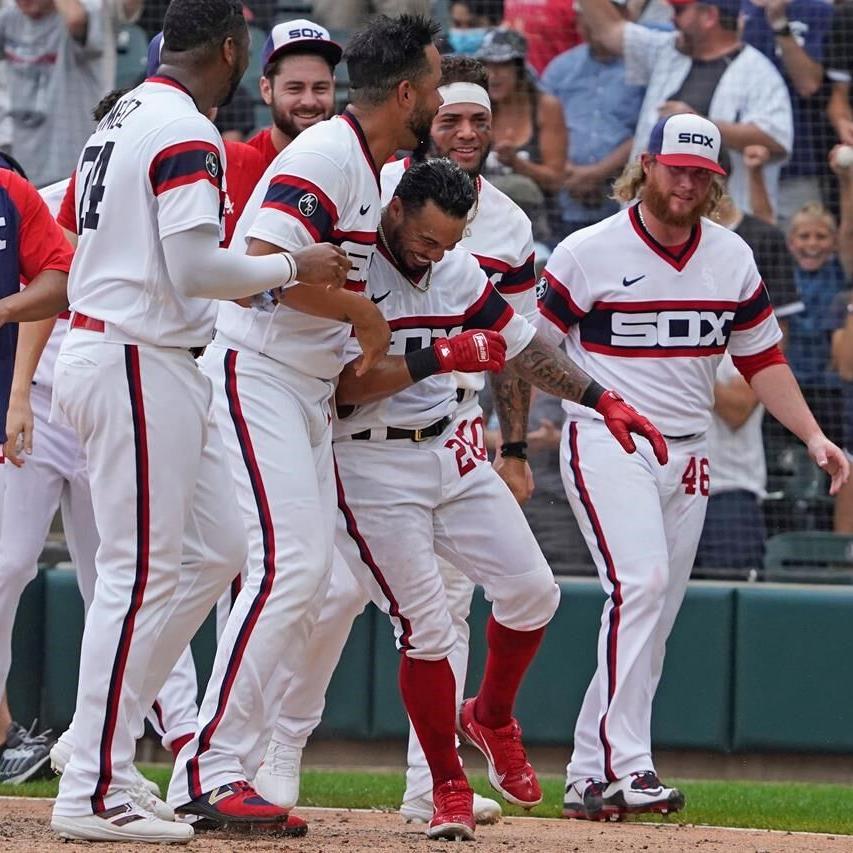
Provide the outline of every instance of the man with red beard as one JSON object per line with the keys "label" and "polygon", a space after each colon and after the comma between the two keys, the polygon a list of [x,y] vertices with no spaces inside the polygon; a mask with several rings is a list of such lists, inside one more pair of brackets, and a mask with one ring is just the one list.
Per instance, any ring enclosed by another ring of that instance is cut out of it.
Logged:
{"label": "man with red beard", "polygon": [[661,119],[653,129],[647,151],[625,171],[615,186],[617,197],[631,206],[598,224],[573,233],[555,248],[539,283],[540,329],[552,343],[563,343],[570,358],[606,387],[617,381],[625,400],[648,415],[667,437],[669,465],[655,466],[649,447],[641,442],[634,456],[613,452],[602,422],[574,404],[563,402],[567,415],[561,446],[561,468],[567,495],[597,567],[606,596],[598,644],[598,666],[576,722],[573,756],[568,766],[564,816],[585,819],[606,819],[628,813],[677,811],[684,806],[684,794],[661,783],[651,762],[651,705],[661,675],[666,642],[683,599],[703,524],[709,490],[710,472],[705,435],[711,417],[714,377],[725,349],[767,410],[806,444],[812,460],[831,476],[830,494],[835,495],[850,473],[844,453],[826,438],[806,404],[779,346],[782,335],[749,247],[737,235],[706,218],[721,197],[720,131],[711,121],[695,115],[683,114]]}
{"label": "man with red beard", "polygon": [[257,133],[247,144],[255,148],[262,156],[266,168],[303,130],[333,116],[335,96],[334,69],[342,55],[342,48],[331,39],[328,30],[311,21],[301,19],[277,24],[272,30],[263,48],[263,72],[259,82],[261,97],[270,108],[273,124]]}

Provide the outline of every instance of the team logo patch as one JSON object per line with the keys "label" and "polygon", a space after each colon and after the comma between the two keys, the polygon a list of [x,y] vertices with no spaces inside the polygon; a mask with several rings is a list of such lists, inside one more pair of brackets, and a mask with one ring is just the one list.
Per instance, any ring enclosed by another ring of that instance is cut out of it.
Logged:
{"label": "team logo patch", "polygon": [[318,207],[318,197],[313,193],[307,193],[301,197],[298,203],[298,209],[301,214],[306,217],[311,217]]}
{"label": "team logo patch", "polygon": [[474,343],[476,348],[478,361],[483,363],[488,362],[489,358],[488,346],[486,337],[483,333],[477,332],[472,337]]}
{"label": "team logo patch", "polygon": [[536,285],[536,296],[537,300],[541,301],[545,296],[548,287],[548,283],[547,279],[543,274],[539,279]]}
{"label": "team logo patch", "polygon": [[212,178],[216,178],[219,173],[219,159],[215,153],[211,152],[205,156],[205,168]]}

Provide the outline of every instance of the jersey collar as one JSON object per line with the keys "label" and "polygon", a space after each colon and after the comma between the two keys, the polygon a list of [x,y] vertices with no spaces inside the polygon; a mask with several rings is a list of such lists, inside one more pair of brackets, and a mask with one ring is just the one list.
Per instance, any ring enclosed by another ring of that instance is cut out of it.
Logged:
{"label": "jersey collar", "polygon": [[678,271],[682,271],[697,249],[701,239],[701,223],[697,223],[692,229],[688,240],[677,255],[672,254],[667,247],[657,241],[646,228],[642,222],[638,213],[638,202],[630,207],[628,211],[630,221],[635,231],[640,238],[654,252]]}
{"label": "jersey collar", "polygon": [[171,76],[162,74],[156,74],[146,78],[144,82],[151,83],[155,83],[168,86],[177,89],[187,95],[195,104],[195,100],[189,89],[183,84]]}
{"label": "jersey collar", "polygon": [[381,193],[381,188],[380,175],[370,151],[364,132],[357,118],[347,109],[340,116],[352,129],[358,140],[364,156],[371,169],[377,185]]}

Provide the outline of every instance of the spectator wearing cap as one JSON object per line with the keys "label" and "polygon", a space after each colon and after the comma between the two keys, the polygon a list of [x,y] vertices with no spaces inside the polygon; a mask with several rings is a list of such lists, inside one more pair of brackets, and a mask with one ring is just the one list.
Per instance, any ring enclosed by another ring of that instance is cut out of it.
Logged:
{"label": "spectator wearing cap", "polygon": [[[550,62],[541,79],[542,88],[559,99],[568,131],[567,157],[564,185],[560,192],[561,234],[567,234],[605,218],[618,210],[618,204],[609,198],[611,180],[621,172],[629,157],[644,92],[643,87],[626,84],[624,64],[620,56],[609,51],[586,26],[582,11],[578,8],[578,27],[585,42],[559,55]],[[628,15],[624,1],[614,0],[614,5],[622,16]]]}
{"label": "spectator wearing cap", "polygon": [[455,54],[472,55],[479,50],[488,29],[499,26],[503,18],[503,0],[459,0],[450,4],[449,11],[450,24],[447,34],[447,42],[450,52]]}
{"label": "spectator wearing cap", "polygon": [[7,72],[8,103],[3,105],[0,120],[8,116],[11,120],[11,152],[22,164],[33,183],[40,186],[66,178],[75,166],[80,149],[94,128],[89,109],[105,94],[104,50],[107,23],[102,0],[18,0],[0,12],[0,39]]}
{"label": "spectator wearing cap", "polygon": [[630,156],[637,157],[658,118],[675,113],[694,113],[711,118],[720,129],[724,145],[733,152],[729,191],[740,207],[749,210],[748,178],[741,153],[749,144],[765,145],[774,161],[764,169],[771,202],[777,207],[778,182],[781,161],[789,155],[793,142],[792,107],[785,82],[773,64],[755,48],[740,42],[737,31],[740,0],[673,0],[675,32],[656,31],[625,21],[608,0],[581,0],[588,27],[610,51],[624,56],[627,82],[647,86]]}
{"label": "spectator wearing cap", "polygon": [[525,64],[526,43],[524,37],[512,30],[499,28],[488,31],[476,58],[483,62],[487,69],[491,102],[494,143],[482,173],[523,208],[533,222],[535,240],[548,243],[552,237],[548,222],[549,203],[554,206],[553,198],[563,185],[566,153],[566,131],[560,103],[554,96],[539,90]]}
{"label": "spectator wearing cap", "polygon": [[782,74],[788,87],[793,109],[794,142],[791,157],[781,174],[778,217],[786,222],[803,204],[821,197],[821,178],[825,184],[829,174],[826,164],[830,130],[825,115],[828,93],[823,71],[824,45],[832,19],[832,6],[823,0],[743,0],[743,41],[757,49],[773,62]]}
{"label": "spectator wearing cap", "polygon": [[350,30],[363,24],[373,15],[380,14],[395,16],[405,13],[428,15],[431,5],[430,0],[313,0],[312,15],[324,26],[332,30]]}
{"label": "spectator wearing cap", "polygon": [[580,43],[581,38],[575,17],[575,8],[571,0],[504,0],[504,25],[525,35],[528,44],[527,60],[537,75],[541,74],[553,58]]}
{"label": "spectator wearing cap", "polygon": [[330,117],[334,111],[334,70],[342,55],[342,47],[331,39],[327,29],[309,20],[299,19],[275,25],[266,41],[262,52],[263,72],[259,82],[261,98],[270,108],[273,125],[259,132],[247,142],[259,152],[267,166],[301,131]]}

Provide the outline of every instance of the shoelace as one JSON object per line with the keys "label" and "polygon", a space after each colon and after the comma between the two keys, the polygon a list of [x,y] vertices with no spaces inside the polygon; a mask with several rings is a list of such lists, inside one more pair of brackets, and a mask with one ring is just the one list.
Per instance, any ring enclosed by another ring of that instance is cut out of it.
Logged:
{"label": "shoelace", "polygon": [[467,787],[453,787],[449,786],[438,791],[438,798],[439,802],[437,811],[461,814],[469,814],[472,809],[472,795],[470,791]]}
{"label": "shoelace", "polygon": [[521,741],[521,726],[514,720],[510,725],[501,729],[491,729],[492,736],[502,742],[502,755],[506,757],[506,766],[499,769],[502,771],[506,771],[512,774],[523,772],[528,765],[526,753]]}
{"label": "shoelace", "polygon": [[18,725],[13,734],[15,742],[14,748],[19,748],[31,746],[43,746],[49,744],[49,739],[52,729],[48,729],[38,734],[34,734],[38,722],[35,718],[28,730]]}
{"label": "shoelace", "polygon": [[265,763],[269,764],[274,775],[283,775],[294,777],[299,776],[300,766],[300,752],[286,745],[275,745],[269,760],[265,759]]}
{"label": "shoelace", "polygon": [[584,792],[584,796],[601,796],[607,786],[607,783],[599,781],[591,781]]}
{"label": "shoelace", "polygon": [[637,779],[632,783],[632,787],[639,790],[644,790],[661,787],[663,786],[656,774],[652,771],[643,771],[645,772],[631,774]]}

